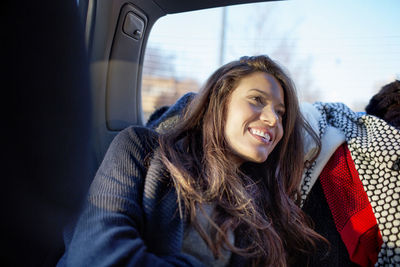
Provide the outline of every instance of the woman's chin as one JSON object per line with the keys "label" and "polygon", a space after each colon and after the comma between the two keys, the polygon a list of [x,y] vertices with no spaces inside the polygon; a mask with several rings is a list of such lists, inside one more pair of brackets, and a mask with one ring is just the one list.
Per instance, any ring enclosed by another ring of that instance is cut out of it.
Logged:
{"label": "woman's chin", "polygon": [[257,163],[263,163],[267,160],[268,156],[269,155],[261,154],[263,155],[258,154],[256,155],[250,155],[246,157],[242,157],[242,163],[246,162]]}

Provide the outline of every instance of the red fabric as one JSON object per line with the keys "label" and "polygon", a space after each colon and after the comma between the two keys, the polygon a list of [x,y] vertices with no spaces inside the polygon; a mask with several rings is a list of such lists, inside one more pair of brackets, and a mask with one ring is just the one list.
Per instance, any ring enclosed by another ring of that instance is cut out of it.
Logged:
{"label": "red fabric", "polygon": [[349,253],[350,259],[354,262],[362,266],[372,266],[376,263],[379,250],[382,244],[382,238],[378,228],[376,219],[366,193],[360,180],[350,153],[346,144],[342,144],[334,153],[324,168],[319,178],[337,229]]}

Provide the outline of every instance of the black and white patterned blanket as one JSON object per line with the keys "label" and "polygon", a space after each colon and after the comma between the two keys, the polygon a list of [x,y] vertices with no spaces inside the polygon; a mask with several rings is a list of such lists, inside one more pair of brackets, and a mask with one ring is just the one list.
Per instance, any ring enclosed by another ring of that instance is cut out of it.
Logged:
{"label": "black and white patterned blanket", "polygon": [[[400,154],[400,131],[379,118],[354,112],[342,103],[324,103],[318,102],[313,105],[320,114],[318,124],[320,137],[323,137],[328,127],[333,127],[340,130],[343,133],[360,179],[367,194],[376,218],[382,236],[383,242],[376,266],[400,266]],[[313,171],[316,165],[314,164],[304,171],[302,189],[302,198],[304,200],[310,190]]]}

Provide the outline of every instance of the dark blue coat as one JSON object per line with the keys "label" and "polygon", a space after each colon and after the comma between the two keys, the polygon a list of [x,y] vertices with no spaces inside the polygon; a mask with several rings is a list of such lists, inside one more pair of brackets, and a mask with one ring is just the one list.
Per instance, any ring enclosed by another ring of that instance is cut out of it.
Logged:
{"label": "dark blue coat", "polygon": [[200,262],[192,256],[181,253],[184,230],[184,222],[179,215],[176,193],[162,166],[161,162],[156,151],[157,143],[157,134],[153,131],[143,127],[129,127],[118,134],[111,144],[91,186],[86,205],[73,231],[66,235],[66,252],[57,266],[175,266],[203,266]]}

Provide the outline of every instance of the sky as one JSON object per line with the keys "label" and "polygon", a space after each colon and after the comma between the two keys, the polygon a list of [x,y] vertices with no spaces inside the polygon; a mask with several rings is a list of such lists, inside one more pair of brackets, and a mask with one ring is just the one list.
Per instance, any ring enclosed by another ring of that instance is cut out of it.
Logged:
{"label": "sky", "polygon": [[223,20],[223,8],[209,9],[193,12],[169,15],[159,19],[153,27],[147,46],[157,48],[172,61],[173,65],[170,69],[170,74],[183,79],[189,77],[197,80],[202,84],[212,72],[222,64],[238,58],[243,55],[266,54],[283,65],[292,77],[297,87],[300,97],[306,101],[316,101],[343,102],[358,111],[364,108],[370,97],[386,84],[400,78],[400,15],[400,0],[382,0],[378,1],[366,0],[338,1],[315,0],[292,0],[232,6],[225,8],[225,24]]}

